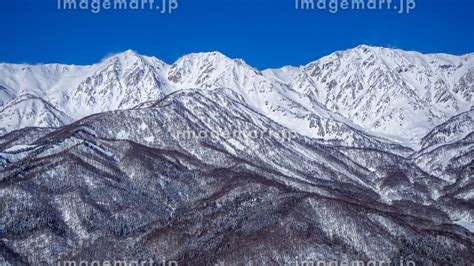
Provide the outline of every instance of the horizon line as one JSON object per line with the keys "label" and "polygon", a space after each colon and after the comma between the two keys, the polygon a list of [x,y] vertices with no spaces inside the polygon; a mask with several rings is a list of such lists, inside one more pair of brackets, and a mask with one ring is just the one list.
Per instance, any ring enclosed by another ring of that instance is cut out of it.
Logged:
{"label": "horizon line", "polygon": [[113,53],[109,53],[104,56],[100,59],[94,63],[90,64],[73,64],[57,62],[44,63],[40,62],[34,63],[22,63],[0,62],[0,64],[11,65],[39,66],[48,65],[58,65],[67,66],[86,67],[96,65],[101,63],[109,59],[126,53],[131,52],[139,56],[147,57],[156,59],[161,61],[168,65],[172,65],[179,61],[182,58],[190,55],[197,54],[208,54],[217,53],[229,59],[234,60],[240,60],[244,61],[247,65],[260,71],[280,69],[287,67],[293,67],[298,68],[315,62],[339,52],[343,52],[357,49],[362,47],[377,48],[400,51],[410,53],[416,53],[427,56],[432,55],[444,55],[458,57],[467,57],[473,55],[474,51],[469,53],[461,54],[453,54],[445,52],[425,53],[415,50],[407,50],[399,48],[377,45],[360,44],[354,47],[339,50],[335,50],[327,54],[303,64],[297,65],[299,66],[289,64],[278,67],[271,67],[260,69],[252,65],[247,63],[246,59],[239,57],[231,57],[220,51],[216,50],[204,51],[196,52],[192,52],[184,54],[178,57],[174,62],[170,63],[153,55],[149,55],[143,54],[131,48],[127,49],[117,52]]}

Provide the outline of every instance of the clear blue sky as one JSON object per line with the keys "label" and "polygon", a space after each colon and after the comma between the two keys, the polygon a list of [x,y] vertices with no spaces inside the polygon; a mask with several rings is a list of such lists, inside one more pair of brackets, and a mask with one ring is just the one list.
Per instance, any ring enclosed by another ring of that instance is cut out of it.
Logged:
{"label": "clear blue sky", "polygon": [[341,11],[336,14],[318,10],[294,10],[295,0],[179,0],[179,9],[172,14],[161,15],[158,11],[104,11],[99,14],[93,14],[88,11],[57,11],[56,0],[0,0],[0,62],[21,63],[49,63],[92,64],[111,54],[130,49],[146,55],[153,55],[170,63],[186,53],[217,50],[231,57],[241,58],[260,69],[288,65],[301,65],[337,50],[351,48],[361,44],[395,47],[408,50],[416,50],[427,53],[440,52],[459,54],[474,52],[474,0],[417,0],[417,8],[408,15],[400,15],[393,11]]}

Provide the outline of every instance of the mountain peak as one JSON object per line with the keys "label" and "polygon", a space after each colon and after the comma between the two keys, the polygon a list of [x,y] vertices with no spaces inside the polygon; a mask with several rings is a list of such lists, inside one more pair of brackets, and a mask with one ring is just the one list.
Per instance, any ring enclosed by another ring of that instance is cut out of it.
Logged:
{"label": "mountain peak", "polygon": [[185,55],[177,60],[172,66],[172,68],[184,68],[189,70],[193,69],[200,73],[204,69],[211,70],[209,69],[219,70],[232,69],[236,67],[242,67],[246,69],[250,69],[255,72],[258,72],[253,67],[247,64],[244,60],[240,59],[234,59],[227,56],[220,52],[214,51],[212,52],[208,52],[192,53]]}
{"label": "mountain peak", "polygon": [[106,61],[111,60],[130,61],[135,61],[139,59],[141,59],[142,56],[138,54],[138,53],[130,49],[123,52],[118,53],[106,58]]}
{"label": "mountain peak", "polygon": [[211,52],[206,52],[196,53],[207,57],[226,58],[230,58],[228,57],[222,53],[218,51],[209,51]]}
{"label": "mountain peak", "polygon": [[370,49],[379,48],[379,47],[367,45],[365,44],[361,44],[356,47],[352,49],[356,49],[363,50]]}
{"label": "mountain peak", "polygon": [[118,54],[131,55],[137,55],[139,54],[135,51],[131,49],[128,49]]}
{"label": "mountain peak", "polygon": [[214,51],[210,52],[205,52],[191,53],[183,56],[176,61],[177,64],[177,62],[188,61],[197,61],[195,60],[202,61],[210,61],[214,62],[225,61],[230,61],[234,59],[232,59],[218,51]]}
{"label": "mountain peak", "polygon": [[398,52],[406,52],[395,48],[384,47],[380,46],[373,46],[362,44],[354,48],[349,49],[343,52],[349,53],[353,53],[361,55],[366,54],[368,55],[371,54],[381,55],[386,54],[390,54]]}

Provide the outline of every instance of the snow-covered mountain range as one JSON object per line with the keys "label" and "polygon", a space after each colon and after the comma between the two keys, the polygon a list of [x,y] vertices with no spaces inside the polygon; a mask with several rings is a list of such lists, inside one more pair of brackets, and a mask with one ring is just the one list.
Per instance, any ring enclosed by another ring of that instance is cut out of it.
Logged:
{"label": "snow-covered mountain range", "polygon": [[259,71],[239,59],[231,59],[217,52],[186,55],[170,65],[159,60],[129,51],[112,56],[93,66],[0,64],[0,186],[0,262],[15,265],[51,265],[63,260],[84,261],[163,259],[177,261],[181,265],[251,264],[260,265],[287,265],[295,261],[370,261],[374,260],[413,261],[421,265],[467,265],[474,261],[474,150],[474,55],[456,56],[440,54],[428,55],[378,47],[360,46],[350,50],[338,52],[304,66]]}
{"label": "snow-covered mountain range", "polygon": [[418,53],[378,47],[360,46],[352,49],[335,53],[301,67],[288,67],[259,71],[239,59],[231,59],[217,52],[189,54],[169,65],[158,59],[140,55],[130,50],[110,57],[97,64],[89,66],[49,65],[22,65],[0,64],[0,132],[5,133],[25,127],[57,127],[96,113],[134,108],[146,102],[158,100],[175,91],[194,88],[205,89],[228,88],[239,93],[254,110],[291,129],[306,136],[356,145],[357,140],[368,135],[417,149],[423,137],[436,126],[456,115],[469,110],[473,106],[474,80],[474,55],[456,56],[441,54],[426,55]]}

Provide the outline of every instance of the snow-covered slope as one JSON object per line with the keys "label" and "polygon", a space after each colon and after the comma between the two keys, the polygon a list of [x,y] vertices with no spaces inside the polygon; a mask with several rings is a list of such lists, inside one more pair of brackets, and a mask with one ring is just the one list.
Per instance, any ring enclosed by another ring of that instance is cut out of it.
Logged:
{"label": "snow-covered slope", "polygon": [[[152,57],[147,57],[139,55],[132,51],[125,52],[106,59],[102,62],[89,68],[86,77],[82,77],[79,84],[66,91],[66,95],[62,89],[66,87],[68,82],[63,81],[55,90],[55,103],[64,104],[67,111],[74,113],[76,118],[81,118],[87,115],[111,110],[115,110],[131,108],[145,101],[155,99],[161,98],[170,92],[163,77],[163,72],[168,67],[161,61]],[[63,101],[61,101],[61,93]]]}
{"label": "snow-covered slope", "polygon": [[295,90],[310,94],[330,110],[337,112],[372,132],[376,132],[411,143],[416,143],[435,126],[457,114],[469,110],[473,104],[472,99],[474,92],[474,55],[456,56],[441,54],[424,55],[419,53],[378,47],[371,47],[363,45],[351,50],[337,52],[307,65],[303,67],[295,78],[290,80],[289,85]]}
{"label": "snow-covered slope", "polygon": [[[68,76],[72,72],[85,70],[85,67],[56,64],[35,65],[17,64],[8,64],[0,63],[0,86],[9,91],[14,96],[18,96],[24,94],[30,94],[45,98],[50,92],[51,88],[61,80]],[[74,84],[69,84],[70,86]]]}
{"label": "snow-covered slope", "polygon": [[447,121],[436,127],[428,134],[423,138],[422,143],[423,148],[412,156],[415,161],[421,168],[427,172],[450,181],[455,182],[464,179],[472,179],[473,172],[472,167],[474,155],[474,110],[465,112],[453,117]]}
{"label": "snow-covered slope", "polygon": [[15,96],[13,92],[6,88],[2,86],[0,86],[0,107],[4,106],[6,104],[11,101],[15,99]]}
{"label": "snow-covered slope", "polygon": [[[0,64],[0,104],[5,105],[26,93],[44,99],[59,111],[76,120],[95,113],[113,110],[120,110],[143,106],[146,102],[158,100],[175,91],[193,88],[208,90],[218,88],[228,88],[238,93],[251,108],[284,126],[305,136],[343,145],[361,147],[369,145],[373,140],[391,145],[397,143],[416,149],[421,139],[434,127],[452,117],[471,108],[474,89],[474,55],[456,56],[440,54],[424,55],[419,53],[376,47],[360,46],[350,50],[338,52],[301,67],[288,67],[259,71],[239,59],[231,59],[218,52],[188,54],[170,65],[152,57],[142,56],[130,50],[110,57],[97,64],[89,66],[43,65],[22,65]],[[6,117],[16,112],[9,111],[0,122],[0,126],[7,132],[25,126],[57,126],[59,123],[41,124],[36,123],[45,119],[28,119],[15,125],[5,121],[23,119]]]}
{"label": "snow-covered slope", "polygon": [[468,135],[474,132],[474,107],[470,111],[464,112],[451,118],[450,119],[434,128],[431,132],[424,137],[421,143],[423,148],[433,148],[440,145],[443,145],[458,141],[464,138]]}
{"label": "snow-covered slope", "polygon": [[57,109],[44,99],[28,94],[24,94],[0,108],[0,134],[9,132],[18,129],[32,126],[43,127],[59,127],[74,122],[68,115]]}
{"label": "snow-covered slope", "polygon": [[373,143],[385,145],[392,145],[391,141],[373,136],[364,132],[362,128],[341,116],[328,110],[310,95],[292,90],[285,82],[285,74],[296,74],[297,68],[285,67],[278,71],[277,70],[261,72],[250,66],[240,59],[231,59],[218,52],[190,54],[181,58],[169,68],[168,79],[176,90],[187,88],[199,88],[205,90],[211,90],[217,88],[228,88],[238,93],[251,108],[292,130],[308,137],[316,138],[326,141],[335,141],[342,145],[362,147],[380,147]]}
{"label": "snow-covered slope", "polygon": [[28,65],[0,65],[0,131],[0,173],[1,259],[14,264],[54,264],[58,259],[91,261],[120,258],[126,260],[156,256],[201,265],[256,263],[261,264],[287,264],[296,255],[315,261],[324,258],[351,260],[384,259],[415,259],[422,264],[464,265],[473,260],[473,234],[461,227],[474,222],[472,199],[474,193],[473,170],[474,138],[472,108],[472,56],[427,55],[380,48],[362,46],[323,58],[306,66],[260,71],[239,60],[231,59],[217,52],[186,55],[172,65],[129,51],[112,56],[92,66]]}
{"label": "snow-covered slope", "polygon": [[[354,261],[415,258],[421,264],[464,265],[473,260],[473,235],[453,222],[453,218],[472,223],[468,200],[460,199],[466,205],[456,206],[450,193],[442,193],[447,199],[440,204],[436,199],[447,183],[423,172],[409,159],[381,150],[326,145],[296,133],[290,139],[280,136],[286,128],[254,110],[245,100],[244,96],[230,89],[184,90],[173,93],[158,101],[149,102],[147,107],[96,114],[61,128],[44,132],[32,128],[15,131],[0,139],[0,200],[2,223],[2,250],[0,257],[13,264],[54,264],[58,261],[134,260],[151,257],[167,258],[185,265],[191,261],[196,265],[232,265],[251,264],[260,265],[289,264],[295,256],[314,261],[329,258]],[[22,144],[11,140],[19,135],[24,137]],[[234,135],[235,132],[260,134],[254,135]]]}
{"label": "snow-covered slope", "polygon": [[100,63],[89,66],[73,66],[52,64],[44,65],[26,65],[0,64],[0,84],[2,100],[6,98],[2,94],[13,95],[9,98],[24,94],[30,94],[47,100],[57,108],[76,119],[95,113],[112,110],[130,108],[144,101],[162,97],[170,92],[167,88],[162,76],[167,66],[161,61],[152,57],[141,56],[130,50],[105,59]]}

